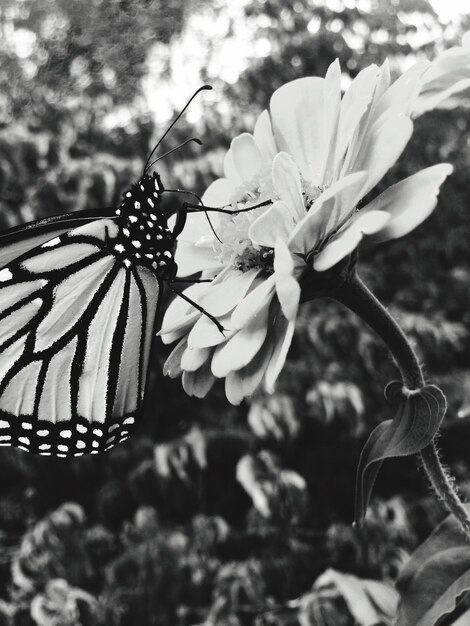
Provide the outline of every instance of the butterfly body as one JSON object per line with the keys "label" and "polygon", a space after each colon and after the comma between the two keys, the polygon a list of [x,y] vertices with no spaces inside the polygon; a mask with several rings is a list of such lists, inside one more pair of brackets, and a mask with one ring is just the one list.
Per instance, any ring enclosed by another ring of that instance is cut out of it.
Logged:
{"label": "butterfly body", "polygon": [[[137,427],[141,416],[151,347],[162,279],[171,280],[177,271],[173,256],[176,233],[168,228],[167,219],[161,208],[162,185],[158,174],[145,175],[124,194],[120,206],[107,217],[95,220],[91,217],[55,236],[41,235],[46,240],[37,245],[37,236],[31,248],[0,269],[0,446],[14,446],[40,455],[66,457],[104,452],[129,437]],[[14,232],[4,238],[4,243],[17,240]],[[39,222],[38,230],[49,225]],[[73,217],[68,217],[68,223],[73,226]]]}
{"label": "butterfly body", "polygon": [[174,265],[174,255],[175,237],[168,227],[167,219],[161,208],[161,195],[163,188],[159,175],[155,172],[153,176],[145,175],[124,194],[122,203],[116,211],[120,230],[117,238],[114,243],[114,252],[118,254],[126,267],[139,264],[149,267],[158,275],[164,277],[172,272]]}

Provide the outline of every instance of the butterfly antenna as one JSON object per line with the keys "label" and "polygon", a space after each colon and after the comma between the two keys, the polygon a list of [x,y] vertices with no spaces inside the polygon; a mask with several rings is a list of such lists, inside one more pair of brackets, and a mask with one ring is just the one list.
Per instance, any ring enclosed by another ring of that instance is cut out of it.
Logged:
{"label": "butterfly antenna", "polygon": [[168,151],[153,161],[146,167],[145,172],[149,169],[156,163],[167,156],[176,151],[182,148],[191,142],[194,142],[198,144],[198,145],[202,145],[202,141],[201,141],[197,138],[190,138],[180,144],[172,149]]}
{"label": "butterfly antenna", "polygon": [[213,88],[208,85],[203,85],[194,93],[179,113],[171,123],[167,129],[157,143],[151,152],[148,157],[144,168],[143,175],[145,175],[150,163],[151,158],[162,142],[184,113],[187,109],[191,103],[200,92],[206,90],[210,90]]}

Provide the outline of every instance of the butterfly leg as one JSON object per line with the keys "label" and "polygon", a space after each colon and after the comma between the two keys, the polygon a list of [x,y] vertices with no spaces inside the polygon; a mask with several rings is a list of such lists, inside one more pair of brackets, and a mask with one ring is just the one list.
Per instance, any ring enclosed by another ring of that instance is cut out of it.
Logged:
{"label": "butterfly leg", "polygon": [[223,335],[226,330],[220,323],[215,316],[212,315],[197,303],[187,296],[181,291],[174,286],[175,280],[169,280],[168,283],[169,288],[177,295],[190,304],[199,311],[207,317],[216,325],[218,329]]}
{"label": "butterfly leg", "polygon": [[230,215],[235,215],[246,212],[272,204],[272,200],[267,200],[252,206],[241,209],[226,209],[223,207],[215,207],[204,205],[199,205],[186,202],[182,204],[181,210],[187,213],[206,212],[210,211],[213,212],[217,212]]}

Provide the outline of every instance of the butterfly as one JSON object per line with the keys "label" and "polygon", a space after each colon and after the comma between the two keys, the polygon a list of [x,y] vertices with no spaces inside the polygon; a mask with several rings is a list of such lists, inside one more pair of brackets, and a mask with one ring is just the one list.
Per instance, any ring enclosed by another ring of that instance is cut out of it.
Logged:
{"label": "butterfly", "polygon": [[159,307],[163,281],[197,308],[212,317],[175,288],[177,267],[174,257],[175,245],[189,211],[202,210],[200,205],[182,204],[172,229],[161,206],[163,194],[173,190],[165,189],[158,173],[148,174],[151,156],[193,99],[206,85],[196,92],[169,127],[150,154],[141,178],[124,193],[121,204],[115,209],[83,211],[43,219],[0,233],[0,446],[14,446],[40,455],[66,457],[95,454],[108,450],[133,435],[141,419],[156,315]]}

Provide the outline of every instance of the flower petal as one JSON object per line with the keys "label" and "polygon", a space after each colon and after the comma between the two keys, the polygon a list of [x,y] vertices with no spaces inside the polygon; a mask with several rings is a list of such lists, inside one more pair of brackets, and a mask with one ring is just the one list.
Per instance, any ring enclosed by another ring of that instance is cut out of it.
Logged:
{"label": "flower petal", "polygon": [[254,357],[263,344],[267,334],[267,326],[269,311],[269,303],[266,303],[264,307],[242,328],[237,332],[223,345],[217,348],[212,359],[211,369],[213,374],[217,377],[225,377],[231,371],[240,369],[248,364]]}
{"label": "flower petal", "polygon": [[274,248],[277,237],[287,241],[292,231],[293,223],[288,208],[284,202],[280,201],[276,201],[258,218],[251,224],[248,232],[248,236],[254,244]]}
{"label": "flower petal", "polygon": [[268,393],[273,393],[276,381],[284,365],[294,332],[295,326],[295,322],[290,322],[285,319],[283,315],[279,314],[275,322],[273,342],[274,348],[273,353],[266,369],[265,382],[265,387]]}
{"label": "flower petal", "polygon": [[253,394],[261,383],[265,373],[267,365],[272,354],[273,347],[269,339],[266,339],[262,347],[248,365],[239,370],[229,372],[226,378],[225,385],[225,391],[227,398],[231,404],[238,405],[244,398]]}
{"label": "flower petal", "polygon": [[384,114],[393,112],[395,114],[403,113],[408,114],[420,90],[421,80],[422,76],[430,65],[430,61],[420,61],[412,66],[405,72],[388,88],[380,99],[374,112],[374,121]]}
{"label": "flower petal", "polygon": [[350,225],[339,233],[336,238],[326,245],[324,249],[314,258],[314,269],[319,272],[329,269],[353,251],[358,245],[365,234],[371,234],[376,232],[383,228],[386,223],[390,220],[390,215],[384,211],[370,211],[365,213],[361,212],[357,213],[355,218],[351,221]]}
{"label": "flower petal", "polygon": [[242,329],[254,317],[272,300],[275,290],[275,277],[272,275],[258,283],[240,303],[231,315],[231,327],[235,329]]}
{"label": "flower petal", "polygon": [[315,249],[319,243],[325,240],[331,231],[337,228],[350,215],[361,196],[361,191],[367,178],[367,172],[356,172],[337,181],[319,197],[305,217],[298,223],[289,240],[289,248],[294,254],[307,255]]}
{"label": "flower petal", "polygon": [[365,195],[382,179],[385,174],[396,161],[403,151],[411,136],[413,129],[413,123],[405,114],[387,116],[385,120],[380,120],[372,126],[360,150],[352,169],[356,171],[366,171],[368,175],[361,193],[361,198]]}
{"label": "flower petal", "polygon": [[234,163],[232,150],[230,148],[226,154],[224,158],[224,164],[223,164],[225,176],[235,188],[241,184],[242,182]]}
{"label": "flower petal", "polygon": [[187,346],[187,337],[186,340],[186,346],[181,356],[181,369],[187,371],[195,371],[200,368],[209,357],[211,353],[211,348],[196,348]]}
{"label": "flower petal", "polygon": [[302,175],[305,179],[314,185],[322,186],[324,169],[328,154],[330,138],[327,134],[327,125],[324,118],[324,79],[317,77],[309,77],[295,80],[284,85],[275,91],[271,99],[270,104],[274,135],[278,146],[281,150],[290,153],[299,167]]}
{"label": "flower petal", "polygon": [[182,374],[181,360],[182,356],[186,349],[187,343],[187,338],[185,335],[172,351],[166,360],[163,366],[163,374],[172,378],[176,378]]}
{"label": "flower petal", "polygon": [[285,152],[281,152],[274,158],[272,166],[272,179],[274,188],[280,198],[286,205],[292,220],[292,228],[305,215],[306,211],[302,195],[300,175],[298,168],[291,156]]}
{"label": "flower petal", "polygon": [[178,267],[177,276],[180,277],[190,276],[196,273],[208,270],[217,270],[221,268],[220,262],[215,255],[211,247],[199,247],[194,244],[180,239],[178,242],[175,254],[175,261]]}
{"label": "flower petal", "polygon": [[189,396],[193,396],[199,398],[205,397],[210,390],[214,383],[215,379],[210,370],[210,363],[206,362],[201,368],[193,372],[184,371],[182,375],[182,384],[185,391]]}
{"label": "flower petal", "polygon": [[[220,178],[212,182],[206,190],[202,198],[204,205],[216,207],[221,207],[230,204],[230,199],[236,188],[228,178]],[[207,220],[204,215],[206,225],[208,226]],[[199,216],[200,214],[195,214]]]}
{"label": "flower petal", "polygon": [[[163,343],[170,343],[176,339],[169,339],[168,336],[183,327],[194,322],[201,314],[198,310],[193,307],[190,303],[179,297],[175,297],[166,309],[162,322],[161,329],[157,334],[162,337]],[[194,284],[183,291],[184,295],[197,302],[198,298],[208,289],[208,284]]]}
{"label": "flower petal", "polygon": [[178,319],[174,323],[163,328],[156,335],[160,336],[163,343],[166,344],[170,344],[187,334],[193,325],[197,322],[198,318],[201,314],[199,311],[195,310],[194,312],[187,315],[183,318]]}
{"label": "flower petal", "polygon": [[223,334],[212,320],[205,315],[202,315],[193,326],[188,336],[188,346],[196,348],[202,348],[216,346],[226,341],[232,336],[234,331],[230,329],[230,314],[218,318],[218,321],[225,330]]}
{"label": "flower petal", "polygon": [[242,181],[251,181],[258,173],[262,164],[262,158],[261,153],[252,135],[248,133],[243,133],[231,141],[231,151],[235,169]]}
{"label": "flower petal", "polygon": [[242,272],[235,269],[225,275],[223,282],[217,283],[212,283],[209,288],[199,300],[199,304],[211,314],[217,317],[225,315],[233,310],[245,296],[259,272],[259,270],[254,268],[245,272]]}
{"label": "flower petal", "polygon": [[354,79],[345,93],[341,103],[337,145],[335,158],[337,162],[343,158],[357,128],[371,102],[374,91],[376,88],[380,72],[379,68],[375,65],[371,65],[360,72]]}
{"label": "flower petal", "polygon": [[255,125],[253,135],[256,143],[261,153],[264,160],[269,162],[273,159],[277,151],[272,128],[271,120],[268,111],[264,110],[260,115]]}
{"label": "flower petal", "polygon": [[286,318],[290,321],[295,321],[300,301],[300,286],[293,274],[295,265],[288,247],[281,239],[277,239],[275,246],[274,267],[274,272],[276,287],[276,292],[283,312]]}
{"label": "flower petal", "polygon": [[400,237],[406,234],[415,228],[429,216],[435,208],[440,187],[448,175],[454,170],[450,164],[444,163],[429,167],[415,174],[392,186],[361,210],[361,213],[371,211],[385,211],[391,215],[391,219],[378,231],[369,238],[373,241],[383,241]]}

